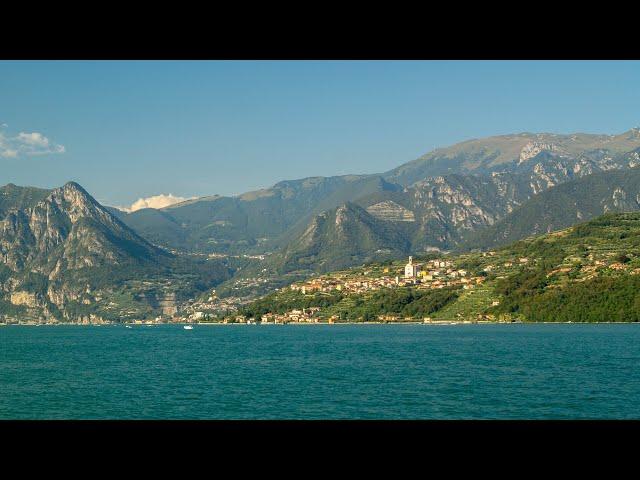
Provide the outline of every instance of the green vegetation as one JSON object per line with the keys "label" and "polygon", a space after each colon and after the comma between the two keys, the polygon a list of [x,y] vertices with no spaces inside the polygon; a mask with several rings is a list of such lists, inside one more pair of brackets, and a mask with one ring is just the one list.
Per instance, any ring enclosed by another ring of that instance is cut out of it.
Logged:
{"label": "green vegetation", "polygon": [[318,293],[310,295],[305,295],[300,292],[287,291],[275,292],[260,299],[241,309],[239,313],[248,317],[254,317],[258,318],[267,313],[271,313],[282,314],[290,310],[314,307],[328,307],[341,301],[345,297],[339,292],[334,292],[330,294],[324,294]]}
{"label": "green vegetation", "polygon": [[460,288],[447,288],[431,290],[417,290],[413,288],[402,288],[400,289],[385,289],[376,291],[370,295],[356,295],[354,305],[346,309],[337,308],[333,310],[341,319],[354,321],[358,320],[371,321],[378,320],[379,315],[397,317],[398,321],[406,318],[417,319],[422,319],[430,316],[459,297]]}
{"label": "green vegetation", "polygon": [[640,266],[640,213],[625,213],[605,215],[566,231],[516,243],[508,249],[515,252],[523,252],[540,257],[541,261],[535,267],[498,281],[496,285],[496,293],[502,296],[503,300],[500,305],[491,310],[497,314],[505,314],[535,322],[549,321],[598,322],[637,322],[640,318],[640,277],[637,270]]}
{"label": "green vegetation", "polygon": [[19,305],[14,305],[9,302],[4,300],[0,298],[0,315],[5,315],[16,318],[20,316],[24,315],[27,310],[25,306]]}
{"label": "green vegetation", "polygon": [[419,290],[412,288],[384,289],[364,294],[349,295],[336,291],[329,293],[315,293],[305,295],[298,291],[285,290],[273,293],[253,302],[239,311],[241,315],[258,318],[267,313],[282,314],[295,309],[306,309],[312,307],[321,307],[318,317],[326,321],[329,317],[336,317],[344,321],[375,321],[380,316],[395,316],[401,319],[410,318],[422,319],[432,314],[456,299],[460,293],[460,288],[446,288],[434,290]]}
{"label": "green vegetation", "polygon": [[495,309],[496,313],[506,313],[533,322],[640,322],[640,277],[636,275],[616,278],[612,277],[595,278],[581,283],[573,283],[561,288],[547,288],[548,282],[543,272],[537,272],[524,278],[514,279],[514,285],[504,285],[497,291],[505,296],[505,302]]}
{"label": "green vegetation", "polygon": [[492,302],[497,300],[499,297],[495,292],[491,284],[486,284],[473,289],[463,291],[455,301],[449,303],[441,309],[436,312],[431,316],[435,320],[468,320],[473,321],[478,320],[478,315],[482,315],[486,313],[492,305]]}
{"label": "green vegetation", "polygon": [[[481,320],[545,322],[640,322],[640,212],[605,215],[566,230],[524,240],[491,252],[478,252],[446,257],[454,269],[465,269],[476,282],[442,288],[429,288],[427,284],[420,287],[410,285],[349,292],[304,294],[286,289],[259,300],[244,310],[252,314],[283,313],[293,308],[322,307],[315,315],[323,321],[331,317],[346,321],[367,321],[378,320],[401,321],[405,319],[459,320],[474,321]],[[403,261],[387,261],[327,274],[317,279],[336,284],[347,280],[374,283],[376,279],[393,277],[402,271]]]}

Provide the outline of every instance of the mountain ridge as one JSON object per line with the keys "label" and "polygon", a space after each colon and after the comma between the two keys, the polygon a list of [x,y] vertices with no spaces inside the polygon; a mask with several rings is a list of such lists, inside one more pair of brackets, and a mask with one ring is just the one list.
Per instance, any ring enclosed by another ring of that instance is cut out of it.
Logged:
{"label": "mountain ridge", "polygon": [[[133,316],[147,316],[160,312],[158,298],[176,298],[175,289],[180,286],[188,296],[202,279],[214,282],[216,277],[225,278],[225,272],[215,263],[203,269],[193,263],[186,264],[175,256],[151,244],[123,223],[75,182],[67,182],[64,186],[30,195],[26,189],[23,194],[4,197],[4,212],[0,217],[0,317],[43,318],[53,321],[87,319],[97,320],[129,318]],[[14,187],[2,187],[3,192],[16,192]]]}
{"label": "mountain ridge", "polygon": [[[91,200],[78,210],[88,218],[74,223],[73,200],[49,201],[50,217],[39,210],[37,225],[45,225],[44,218],[58,219],[52,234],[27,256],[18,254],[36,243],[28,221],[32,213],[29,209],[50,191],[7,186],[0,190],[0,213],[9,217],[3,241],[9,245],[12,237],[21,240],[4,249],[5,263],[13,268],[26,268],[32,260],[43,273],[98,267],[106,264],[104,253],[110,255],[109,260],[134,265],[147,258],[156,260],[168,251],[182,258],[228,258],[236,272],[236,278],[272,276],[295,272],[307,275],[377,259],[458,249],[475,233],[501,224],[505,218],[512,218],[533,200],[560,185],[604,172],[627,171],[640,165],[640,129],[632,129],[617,135],[583,134],[513,134],[470,140],[435,150],[382,174],[350,175],[283,180],[268,188],[229,197],[215,195],[186,201],[159,209],[143,209],[130,213],[111,208],[95,207]],[[69,183],[67,188],[82,196],[89,195],[78,184]],[[56,236],[69,240],[68,251],[55,249],[60,242]],[[559,195],[556,203],[567,203],[571,196]],[[51,256],[51,266],[43,260]]]}
{"label": "mountain ridge", "polygon": [[[205,253],[261,254],[279,250],[301,233],[315,214],[338,207],[345,202],[366,203],[366,197],[378,195],[380,202],[397,202],[398,192],[405,192],[404,198],[413,196],[417,199],[402,206],[425,228],[415,234],[427,237],[419,248],[452,248],[460,239],[464,230],[490,225],[533,196],[562,182],[600,171],[625,168],[640,164],[640,159],[628,159],[626,164],[620,158],[622,154],[640,146],[640,130],[632,129],[617,135],[585,134],[520,133],[469,140],[431,151],[419,158],[381,174],[347,175],[332,177],[309,177],[297,180],[284,180],[271,187],[230,197],[212,196],[187,201],[160,209],[164,216],[145,212],[121,213],[119,218],[154,243],[171,249]],[[475,196],[487,188],[495,190],[502,198],[495,204],[487,199],[488,192]]]}
{"label": "mountain ridge", "polygon": [[491,248],[509,243],[524,238],[563,229],[580,222],[611,212],[632,212],[640,209],[640,167],[635,167],[629,170],[600,172],[558,185],[534,196],[495,224],[471,234],[462,242],[462,249],[482,248]]}

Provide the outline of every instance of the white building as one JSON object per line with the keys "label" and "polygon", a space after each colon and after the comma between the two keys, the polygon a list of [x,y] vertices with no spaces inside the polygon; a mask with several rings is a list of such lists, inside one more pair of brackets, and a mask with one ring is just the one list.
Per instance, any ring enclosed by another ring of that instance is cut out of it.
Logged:
{"label": "white building", "polygon": [[418,264],[414,264],[412,258],[412,256],[409,257],[409,261],[405,266],[405,278],[407,279],[412,278],[416,278],[421,270],[421,266]]}

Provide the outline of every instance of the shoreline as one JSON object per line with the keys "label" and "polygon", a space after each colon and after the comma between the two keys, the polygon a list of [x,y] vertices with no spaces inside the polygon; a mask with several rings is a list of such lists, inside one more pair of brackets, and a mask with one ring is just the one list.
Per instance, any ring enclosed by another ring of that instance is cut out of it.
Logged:
{"label": "shoreline", "polygon": [[170,326],[183,326],[187,325],[196,326],[318,326],[341,325],[413,325],[436,326],[473,325],[538,325],[542,324],[551,325],[566,325],[570,324],[583,325],[593,325],[604,324],[621,325],[640,324],[640,322],[575,322],[571,321],[565,322],[509,322],[487,321],[469,322],[471,321],[448,321],[421,322],[417,321],[389,322],[317,322],[319,323],[310,322],[268,323],[264,324],[260,323],[251,324],[245,323],[231,323],[213,322],[191,323],[187,322],[165,323],[132,323],[124,322],[120,323],[98,324],[62,323],[20,323],[0,324],[0,327],[21,326],[33,327],[46,326],[61,326],[94,327],[132,326],[141,327]]}

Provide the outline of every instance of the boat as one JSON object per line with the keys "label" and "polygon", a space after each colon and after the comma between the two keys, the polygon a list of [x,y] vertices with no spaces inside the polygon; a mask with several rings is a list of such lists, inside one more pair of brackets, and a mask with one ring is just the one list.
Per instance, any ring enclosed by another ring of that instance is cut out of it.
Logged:
{"label": "boat", "polygon": [[186,330],[192,330],[193,328],[193,326],[189,325],[185,325],[182,327]]}
{"label": "boat", "polygon": [[125,328],[133,328],[129,325],[125,325]]}

